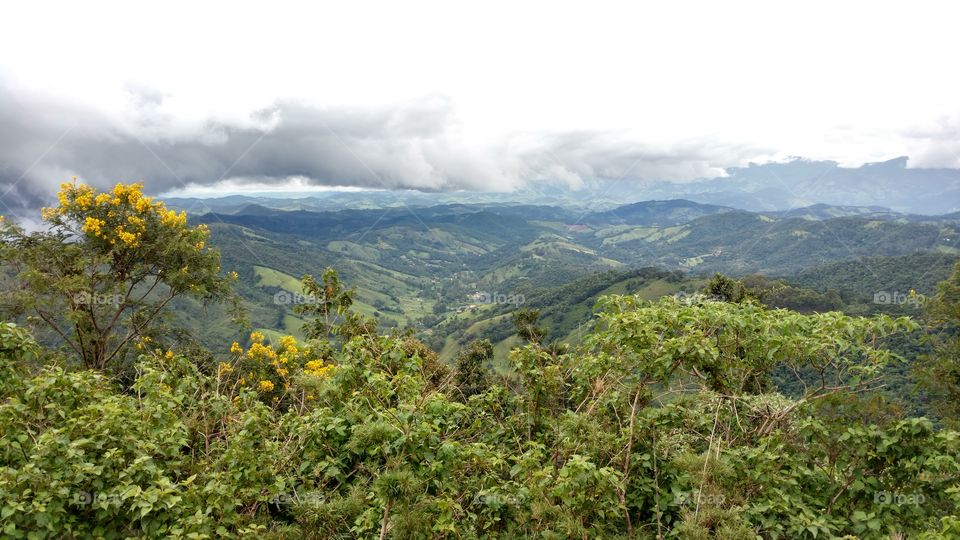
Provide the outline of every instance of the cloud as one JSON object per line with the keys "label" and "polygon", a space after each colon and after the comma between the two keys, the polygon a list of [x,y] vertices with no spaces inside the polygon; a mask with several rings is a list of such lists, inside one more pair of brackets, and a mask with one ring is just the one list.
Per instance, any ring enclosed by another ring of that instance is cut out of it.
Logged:
{"label": "cloud", "polygon": [[166,95],[144,87],[128,87],[128,107],[121,113],[110,114],[81,104],[16,91],[12,86],[0,85],[0,203],[17,215],[50,202],[59,184],[76,174],[85,182],[103,188],[119,181],[146,180],[148,192],[163,193],[194,186],[215,188],[221,184],[284,184],[294,180],[321,186],[349,186],[378,189],[509,191],[535,180],[557,182],[575,188],[600,179],[681,181],[722,174],[723,168],[762,155],[769,150],[700,140],[656,145],[639,143],[622,132],[515,133],[491,142],[476,142],[465,135],[452,102],[443,96],[431,96],[391,106],[359,108],[324,108],[293,101],[279,101],[242,119],[209,119],[188,124],[165,112]]}
{"label": "cloud", "polygon": [[726,167],[743,163],[758,156],[773,155],[773,150],[750,145],[729,144],[718,140],[698,139],[672,143],[648,144],[638,143],[625,132],[611,131],[581,131],[556,134],[538,134],[531,137],[530,148],[519,151],[520,175],[523,179],[558,180],[574,189],[596,181],[622,180],[626,182],[645,183],[660,181],[680,182],[724,176]]}
{"label": "cloud", "polygon": [[960,168],[960,114],[942,116],[935,121],[923,125],[919,125],[903,131],[902,135],[906,138],[911,157],[911,166],[930,168]]}

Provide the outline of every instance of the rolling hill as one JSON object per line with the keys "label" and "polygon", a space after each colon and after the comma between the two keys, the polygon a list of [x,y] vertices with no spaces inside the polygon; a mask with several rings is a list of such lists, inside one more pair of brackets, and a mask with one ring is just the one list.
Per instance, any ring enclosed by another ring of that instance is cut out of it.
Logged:
{"label": "rolling hill", "polygon": [[[241,278],[238,288],[245,299],[253,328],[298,334],[301,323],[290,304],[274,302],[278,293],[297,293],[302,274],[319,275],[327,265],[336,268],[346,283],[357,288],[356,311],[379,320],[383,327],[412,327],[449,360],[462,344],[483,335],[494,339],[499,360],[509,348],[511,328],[508,314],[519,306],[497,303],[496,298],[523,296],[523,306],[540,308],[553,337],[567,340],[588,319],[597,296],[609,292],[628,292],[654,296],[698,289],[707,275],[717,271],[739,276],[758,273],[783,278],[806,292],[809,306],[827,306],[821,295],[834,294],[846,307],[866,313],[877,309],[871,297],[877,291],[907,287],[927,290],[957,258],[957,217],[912,216],[873,209],[818,206],[799,212],[778,214],[749,212],[683,200],[638,202],[607,211],[581,213],[565,208],[539,205],[479,204],[448,204],[422,208],[388,208],[315,212],[279,210],[258,205],[245,207],[234,214],[207,213],[192,218],[210,225],[213,244],[221,249],[224,268],[237,271]],[[837,275],[853,276],[841,284],[830,280]]]}

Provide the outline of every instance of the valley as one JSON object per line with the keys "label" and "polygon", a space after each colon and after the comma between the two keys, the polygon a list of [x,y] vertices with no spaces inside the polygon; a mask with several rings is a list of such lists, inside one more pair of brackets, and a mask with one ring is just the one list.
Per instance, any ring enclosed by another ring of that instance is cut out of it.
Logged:
{"label": "valley", "polygon": [[[247,206],[232,214],[208,213],[194,217],[209,226],[226,268],[239,272],[239,288],[249,308],[254,328],[267,333],[282,332],[300,335],[302,320],[293,313],[293,303],[274,303],[274,295],[300,292],[300,276],[332,267],[357,291],[355,310],[379,321],[381,328],[410,328],[449,361],[472,339],[491,339],[495,346],[494,366],[506,366],[506,354],[515,343],[508,313],[521,307],[540,309],[551,338],[575,344],[584,324],[589,324],[597,298],[606,294],[638,294],[652,300],[664,295],[698,291],[714,271],[738,277],[757,275],[784,280],[796,288],[792,297],[805,295],[809,305],[787,303],[781,307],[842,310],[857,314],[910,312],[902,306],[872,303],[875,292],[915,290],[929,296],[959,258],[960,220],[957,216],[914,216],[873,208],[819,206],[786,212],[756,213],[676,199],[635,203],[601,211],[583,213],[569,208],[540,205],[479,204],[325,212],[276,210],[260,206]],[[497,303],[495,296],[524,298],[522,303]],[[831,304],[820,298],[830,292],[838,296]],[[472,298],[486,294],[493,301],[482,303]]]}

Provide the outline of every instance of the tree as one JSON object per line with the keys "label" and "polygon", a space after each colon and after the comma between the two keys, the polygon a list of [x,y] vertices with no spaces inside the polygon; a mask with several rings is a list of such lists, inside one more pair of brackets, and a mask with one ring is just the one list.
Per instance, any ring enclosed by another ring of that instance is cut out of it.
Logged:
{"label": "tree", "polygon": [[493,358],[493,346],[488,339],[472,341],[467,347],[459,352],[456,359],[456,370],[455,383],[465,398],[484,392],[489,384],[487,371],[484,364]]}
{"label": "tree", "polygon": [[862,393],[875,390],[882,384],[882,369],[887,363],[903,360],[883,347],[884,339],[895,334],[919,330],[919,325],[905,317],[895,319],[883,314],[873,318],[850,317],[838,312],[804,315],[784,309],[769,310],[753,302],[736,303],[708,301],[690,306],[670,296],[653,303],[629,296],[609,296],[600,301],[605,310],[598,315],[603,329],[590,339],[604,352],[628,359],[628,365],[652,381],[667,385],[682,373],[682,379],[697,381],[709,390],[727,395],[769,393],[771,371],[776,367],[791,373],[803,393],[799,398],[767,419],[761,432],[767,433],[803,405],[837,395]]}
{"label": "tree", "polygon": [[747,290],[741,282],[725,276],[717,272],[711,279],[705,287],[704,293],[714,298],[727,302],[739,303],[747,297]]}
{"label": "tree", "polygon": [[15,224],[4,222],[0,228],[0,257],[15,271],[18,287],[6,294],[17,312],[26,312],[32,320],[56,334],[67,348],[73,351],[85,367],[103,370],[117,365],[134,341],[153,332],[164,309],[174,298],[185,295],[205,302],[235,299],[231,292],[231,282],[236,276],[220,276],[220,253],[207,247],[209,232],[206,226],[188,227],[186,213],[167,209],[164,203],[142,195],[142,184],[117,184],[111,192],[97,193],[94,187],[74,182],[61,184],[58,207],[42,209],[42,218],[47,228],[37,232],[28,232]]}
{"label": "tree", "polygon": [[303,303],[295,306],[294,311],[299,314],[314,317],[312,321],[305,323],[303,330],[309,339],[329,340],[337,331],[338,323],[347,317],[348,311],[353,302],[356,293],[354,289],[347,289],[340,280],[337,271],[329,267],[324,270],[320,283],[311,275],[305,275],[302,279],[303,292],[306,299]]}
{"label": "tree", "polygon": [[30,369],[41,349],[31,335],[24,329],[13,323],[0,322],[0,395],[5,395],[13,389],[19,388],[28,376]]}
{"label": "tree", "polygon": [[547,330],[537,325],[539,320],[540,312],[538,309],[532,309],[524,308],[513,313],[512,320],[518,336],[531,343],[540,344],[547,334]]}
{"label": "tree", "polygon": [[928,337],[934,349],[917,370],[922,386],[930,395],[932,409],[940,416],[944,423],[954,427],[960,426],[960,262],[950,277],[939,284],[937,294],[925,308],[932,328],[938,332]]}

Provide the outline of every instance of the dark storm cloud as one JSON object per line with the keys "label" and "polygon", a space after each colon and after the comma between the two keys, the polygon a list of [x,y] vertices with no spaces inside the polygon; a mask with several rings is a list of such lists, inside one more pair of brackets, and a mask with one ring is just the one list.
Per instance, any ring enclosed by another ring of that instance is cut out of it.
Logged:
{"label": "dark storm cloud", "polygon": [[208,184],[224,178],[240,177],[260,181],[302,176],[317,184],[346,185],[376,188],[483,189],[487,180],[503,173],[488,168],[488,156],[475,156],[449,132],[451,104],[440,98],[426,99],[390,108],[368,109],[323,109],[285,102],[252,114],[249,121],[235,124],[212,121],[186,132],[158,113],[163,96],[140,93],[133,94],[134,113],[119,122],[90,109],[0,89],[0,193],[8,192],[2,201],[9,206],[25,206],[53,193],[59,183],[75,174],[89,183],[103,187],[118,181],[145,179],[151,192],[161,192],[191,184]]}
{"label": "dark storm cloud", "polygon": [[209,185],[227,177],[267,183],[301,176],[316,184],[396,189],[449,190],[508,190],[530,180],[554,180],[574,187],[596,178],[655,179],[689,179],[716,174],[720,168],[757,155],[757,149],[714,146],[704,141],[662,148],[633,144],[617,133],[578,132],[562,134],[520,134],[481,149],[460,138],[451,102],[443,97],[431,97],[390,107],[354,109],[313,107],[294,102],[280,102],[239,122],[211,121],[198,125],[183,126],[163,113],[164,95],[145,88],[130,88],[129,112],[116,118],[81,105],[20,93],[0,85],[0,201],[8,212],[34,208],[50,201],[59,183],[77,174],[84,182],[103,188],[119,181],[145,180],[149,192],[160,193],[192,184]]}

